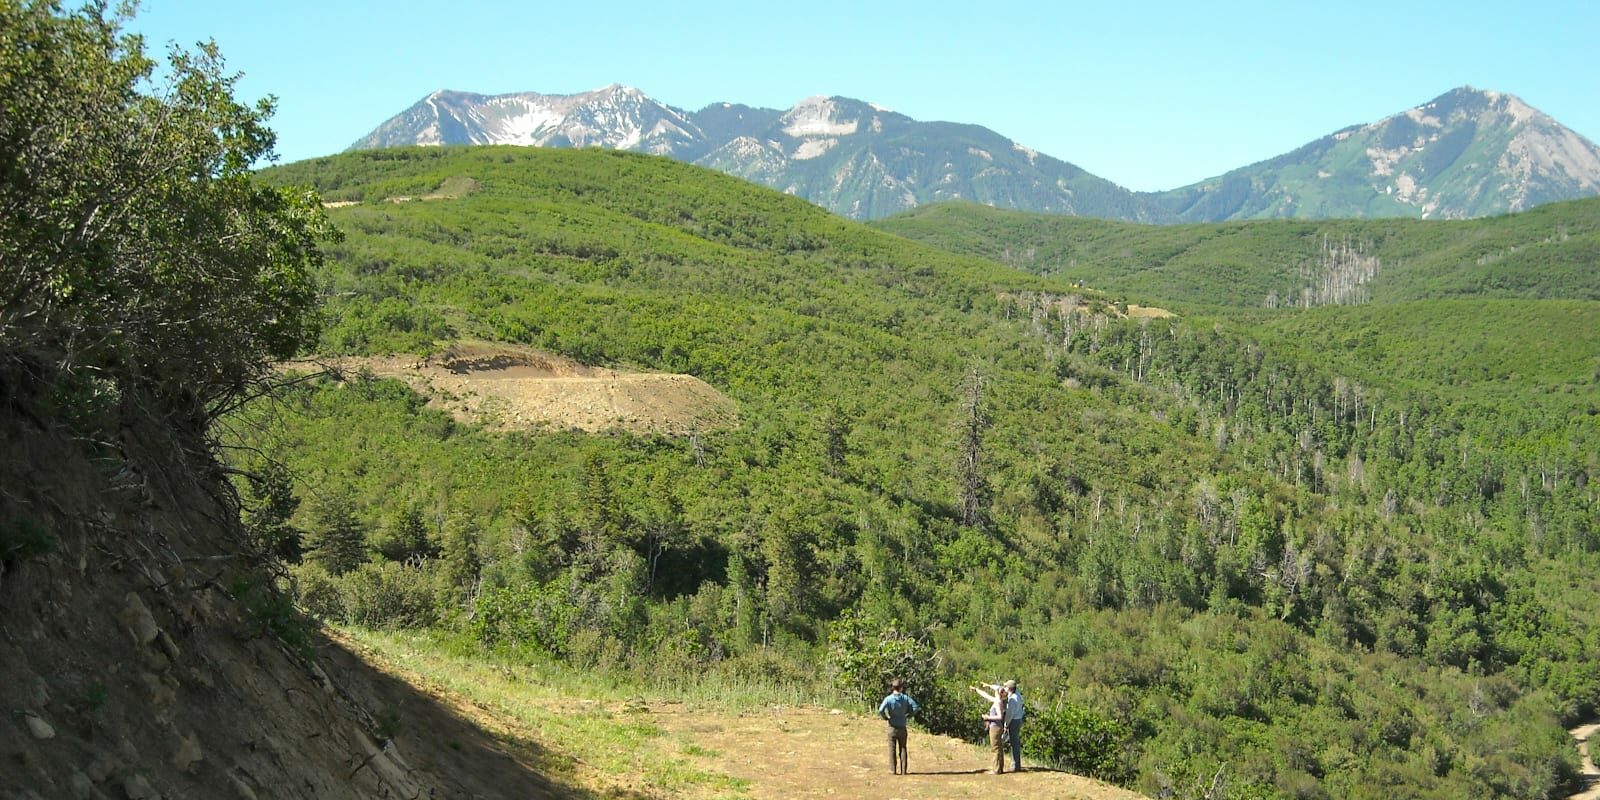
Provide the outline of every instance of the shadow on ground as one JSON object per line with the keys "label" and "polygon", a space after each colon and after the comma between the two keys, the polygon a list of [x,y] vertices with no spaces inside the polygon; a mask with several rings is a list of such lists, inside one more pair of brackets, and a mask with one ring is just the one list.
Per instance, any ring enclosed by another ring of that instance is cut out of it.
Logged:
{"label": "shadow on ground", "polygon": [[[471,798],[591,798],[601,796],[586,788],[566,783],[549,775],[558,772],[562,757],[528,739],[513,734],[486,730],[451,706],[412,685],[372,667],[341,644],[318,633],[315,643],[320,663],[334,681],[374,715],[381,732],[392,737],[394,744],[412,768],[428,774],[444,790]],[[603,796],[625,800],[644,800],[647,796],[635,792],[610,790]]]}

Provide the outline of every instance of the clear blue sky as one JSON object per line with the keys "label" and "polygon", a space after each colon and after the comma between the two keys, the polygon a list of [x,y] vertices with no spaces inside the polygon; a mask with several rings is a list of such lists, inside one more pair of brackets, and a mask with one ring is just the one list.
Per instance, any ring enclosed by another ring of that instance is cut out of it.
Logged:
{"label": "clear blue sky", "polygon": [[811,95],[844,95],[886,106],[915,118],[978,124],[1127,187],[1142,190],[1173,188],[1282,153],[1347,125],[1375,121],[1465,84],[1515,94],[1591,140],[1600,140],[1600,0],[1261,2],[890,2],[815,0],[808,2],[481,2],[466,0],[420,4],[356,0],[146,0],[133,28],[147,35],[151,49],[215,38],[233,70],[243,72],[240,97],[278,96],[278,151],[285,162],[334,153],[436,89],[567,94],[622,82],[676,107],[694,110],[719,100],[784,109]]}

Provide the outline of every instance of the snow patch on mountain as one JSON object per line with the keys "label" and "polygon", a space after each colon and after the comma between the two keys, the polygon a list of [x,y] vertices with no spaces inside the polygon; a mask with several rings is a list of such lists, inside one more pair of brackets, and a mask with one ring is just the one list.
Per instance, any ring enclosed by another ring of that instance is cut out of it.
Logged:
{"label": "snow patch on mountain", "polygon": [[529,145],[537,143],[539,137],[549,129],[559,124],[565,116],[562,112],[550,107],[530,104],[524,106],[522,112],[502,119],[496,127],[494,139],[498,143]]}

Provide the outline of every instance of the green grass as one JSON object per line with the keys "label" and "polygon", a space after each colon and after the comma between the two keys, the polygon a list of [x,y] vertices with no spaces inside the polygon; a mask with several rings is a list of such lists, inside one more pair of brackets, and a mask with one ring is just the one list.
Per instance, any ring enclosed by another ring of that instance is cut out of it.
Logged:
{"label": "green grass", "polygon": [[581,765],[606,776],[621,778],[667,796],[745,798],[748,782],[699,767],[693,759],[717,754],[664,731],[650,720],[644,701],[675,699],[698,704],[719,701],[719,710],[727,712],[760,704],[755,693],[741,690],[718,695],[709,682],[694,682],[686,693],[656,694],[653,686],[630,681],[621,676],[579,672],[568,666],[481,651],[465,639],[435,632],[374,631],[355,627],[340,627],[339,632],[376,653],[381,663],[400,667],[515,724],[516,731],[550,754],[539,767],[567,780],[583,780]]}

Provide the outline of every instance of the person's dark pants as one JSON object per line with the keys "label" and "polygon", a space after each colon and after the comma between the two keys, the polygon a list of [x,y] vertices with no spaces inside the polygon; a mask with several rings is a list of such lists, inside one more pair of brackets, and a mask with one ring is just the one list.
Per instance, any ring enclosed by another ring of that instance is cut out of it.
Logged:
{"label": "person's dark pants", "polygon": [[1023,723],[1023,719],[1014,719],[1007,722],[1007,733],[1009,739],[1014,771],[1021,771],[1021,740],[1020,731]]}
{"label": "person's dark pants", "polygon": [[908,774],[907,735],[907,727],[901,726],[888,725],[888,740],[891,765],[891,771],[896,774]]}

